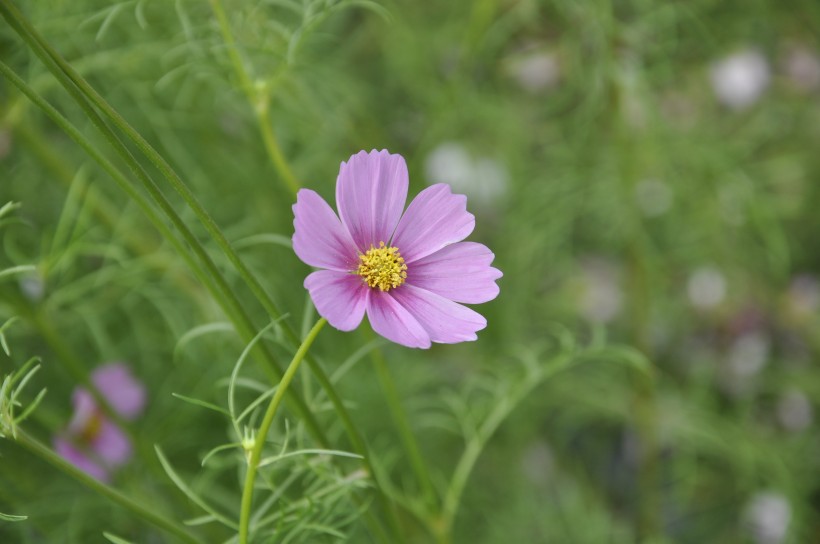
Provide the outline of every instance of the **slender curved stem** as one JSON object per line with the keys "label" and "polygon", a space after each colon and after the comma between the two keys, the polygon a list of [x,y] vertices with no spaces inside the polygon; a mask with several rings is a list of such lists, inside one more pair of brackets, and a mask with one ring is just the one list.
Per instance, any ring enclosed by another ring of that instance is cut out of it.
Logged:
{"label": "slender curved stem", "polygon": [[383,354],[377,346],[371,353],[371,357],[381,388],[383,392],[393,419],[398,431],[423,494],[427,506],[432,512],[437,508],[438,496],[433,484],[431,476],[421,455],[420,449],[410,426],[409,421],[398,394],[394,381],[391,376]]}
{"label": "slender curved stem", "polygon": [[[0,0],[0,11],[10,24],[46,65],[132,170],[153,199],[175,226],[210,278],[204,285],[211,288],[216,300],[233,320],[241,336],[247,341],[254,336],[254,326],[219,270],[202,245],[175,211],[168,200],[126,147],[100,117],[80,90],[77,78],[90,89],[85,81],[40,37],[12,4],[6,0]],[[142,201],[125,177],[120,173],[58,113],[34,93],[17,86],[42,108],[63,128],[70,127],[69,135],[84,147],[138,203]],[[296,395],[290,395],[308,427],[320,443],[327,444],[323,432],[302,399]],[[264,368],[273,380],[283,375],[281,369],[266,346],[260,344],[258,348],[267,364]],[[233,262],[240,264],[243,277],[250,275],[231,248],[211,219],[207,217],[202,220],[210,232],[215,228],[225,246],[221,245]],[[138,134],[139,141],[153,153],[149,158],[159,160],[175,176],[170,167]],[[257,296],[267,295],[255,279],[252,288]],[[272,304],[265,307],[273,318],[278,318],[281,314]],[[169,230],[159,228],[155,214],[148,214],[149,219],[165,234]],[[98,101],[93,104],[109,113],[99,104],[99,100],[111,111],[110,106],[94,93]],[[126,123],[115,112],[113,122]],[[177,250],[183,248],[177,240],[174,244]],[[150,209],[150,205],[140,206],[144,212]],[[180,253],[184,258],[188,252],[184,249]],[[176,177],[177,181],[188,191],[187,187]],[[126,124],[127,128],[135,133],[134,129]],[[194,200],[190,205],[200,205]],[[17,85],[16,78],[9,78]],[[194,264],[195,273],[200,269]],[[165,176],[169,175],[158,166]]]}
{"label": "slender curved stem", "polygon": [[65,473],[87,487],[95,491],[128,510],[144,520],[175,537],[180,541],[193,544],[197,544],[199,540],[190,534],[185,527],[169,519],[109,486],[104,484],[72,465],[49,448],[22,430],[18,428],[16,443],[24,447],[59,470]]}
{"label": "slender curved stem", "polygon": [[283,397],[310,347],[318,334],[327,322],[326,318],[320,318],[310,331],[289,364],[266,411],[255,438],[253,447],[248,458],[248,465],[241,502],[239,526],[239,544],[248,544],[250,515],[256,474],[268,433]]}
{"label": "slender curved stem", "polygon": [[220,0],[211,0],[212,8],[216,16],[235,73],[253,109],[256,119],[265,147],[270,159],[289,191],[295,195],[299,191],[300,185],[283,155],[269,118],[269,97],[260,93],[255,87],[240,56],[226,15]]}
{"label": "slender curved stem", "polygon": [[[211,237],[236,269],[238,273],[271,318],[276,319],[282,315],[270,296],[241,260],[224,235],[181,179],[162,156],[117,112],[37,33],[10,0],[0,0],[0,11],[15,30],[40,58],[127,163],[180,232],[211,274],[216,285],[225,287],[224,298],[216,297],[218,302],[229,304],[238,301],[198,241],[190,232],[173,209],[163,204],[168,202],[139,164],[92,107],[98,108],[115,126],[121,130],[154,165],[162,175],[182,197],[203,225]],[[318,363],[309,357],[308,365],[326,391],[341,419],[352,443],[358,452],[367,458],[364,442],[331,383]],[[326,445],[327,441],[313,416],[298,395],[291,396],[307,426],[321,444]],[[375,471],[370,470],[381,503],[397,538],[401,536],[395,511],[384,499],[384,493]],[[234,315],[239,321],[237,327],[247,339],[253,336],[253,328],[242,308],[238,306]],[[281,376],[281,371],[264,345],[259,345],[266,361],[273,365]],[[291,326],[285,322],[285,330],[291,340],[299,341]]]}

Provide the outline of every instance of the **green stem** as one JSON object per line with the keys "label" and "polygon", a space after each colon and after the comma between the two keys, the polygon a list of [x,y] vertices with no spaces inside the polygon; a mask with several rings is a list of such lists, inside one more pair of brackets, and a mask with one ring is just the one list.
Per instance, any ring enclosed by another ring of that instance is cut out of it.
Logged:
{"label": "green stem", "polygon": [[248,467],[245,480],[241,503],[239,526],[239,544],[248,544],[250,515],[253,493],[257,470],[268,433],[282,399],[297,371],[301,363],[318,334],[327,322],[326,318],[320,318],[310,331],[300,346],[286,370],[268,407],[261,423],[248,459]]}
{"label": "green stem", "polygon": [[49,448],[22,430],[18,429],[16,443],[24,447],[59,470],[65,473],[87,487],[95,491],[130,511],[137,516],[159,528],[183,542],[195,544],[200,541],[190,534],[185,527],[144,506],[115,489],[104,484],[72,465]]}
{"label": "green stem", "polygon": [[[240,335],[246,341],[253,337],[254,326],[218,269],[199,241],[185,224],[153,181],[124,145],[99,116],[83,95],[67,77],[59,62],[65,63],[36,33],[18,11],[5,0],[1,0],[0,11],[11,25],[41,59],[129,166],[153,199],[182,235],[185,241],[209,275],[209,280],[204,281],[206,287],[211,287],[216,300],[233,320]],[[106,159],[67,121],[8,68],[2,65],[3,74],[48,114],[99,163],[138,204],[155,226],[167,237],[200,277],[206,277],[203,271],[187,256],[188,252],[158,217],[142,196],[133,188],[125,177]],[[291,402],[295,403],[306,424],[321,443],[327,442],[317,422],[300,397],[291,394]],[[268,366],[263,367],[273,380],[283,375],[271,352],[261,343],[258,348]],[[259,290],[264,293],[260,285],[255,283]],[[276,312],[274,318],[281,314]]]}
{"label": "green stem", "polygon": [[272,127],[271,122],[267,114],[268,110],[267,103],[257,113],[257,123],[267,151],[274,165],[290,191],[295,196],[301,187],[284,157]]}
{"label": "green stem", "polygon": [[441,518],[437,524],[432,527],[438,542],[447,543],[451,542],[453,524],[459,508],[464,490],[474,467],[486,444],[507,417],[520,403],[533,390],[547,379],[566,368],[572,359],[570,355],[563,354],[556,357],[552,364],[526,379],[520,385],[501,397],[473,436],[468,440],[466,448],[457,464],[445,495]]}
{"label": "green stem", "polygon": [[[379,471],[373,466],[367,445],[354,423],[341,398],[335,390],[329,378],[315,360],[308,356],[307,361],[310,369],[328,397],[341,420],[354,451],[362,456],[363,462],[373,482],[376,497],[386,517],[393,534],[393,540],[386,540],[393,543],[406,541],[399,522],[394,502],[388,499]],[[385,542],[383,532],[371,522],[371,527],[376,535]],[[293,335],[290,329],[285,330]]]}
{"label": "green stem", "polygon": [[285,159],[272,128],[269,116],[269,98],[267,94],[263,95],[254,85],[239,54],[230,25],[220,0],[211,0],[212,8],[216,16],[235,73],[239,80],[243,90],[251,105],[267,152],[274,166],[287,187],[294,195],[298,192],[300,185]]}
{"label": "green stem", "polygon": [[[91,104],[100,109],[136,146],[155,166],[187,203],[212,238],[227,257],[257,299],[263,306],[271,319],[278,319],[282,314],[259,282],[249,271],[217,226],[176,173],[162,157],[40,36],[9,0],[0,0],[0,11],[15,30],[40,58],[131,168],[158,204],[178,229],[209,272],[214,276],[214,282],[223,289],[223,296],[229,303],[239,303],[198,241],[191,233],[141,166],[117,137],[99,117]],[[330,381],[316,362],[309,358],[308,363],[342,419],[347,432],[359,453],[366,456],[364,444]],[[327,441],[312,414],[299,396],[291,394],[289,398],[297,407],[307,426],[321,444],[326,445]],[[247,341],[253,337],[253,327],[240,305],[234,308],[238,317],[244,323],[236,323],[238,331]],[[281,370],[263,343],[258,347],[280,377]],[[398,538],[400,534],[395,513],[390,506],[383,504]],[[375,472],[371,471],[382,503],[384,495]],[[292,340],[298,339],[291,326],[285,323],[285,331]],[[223,302],[219,296],[216,302]]]}
{"label": "green stem", "polygon": [[410,461],[411,465],[422,488],[423,495],[428,507],[429,511],[435,511],[437,507],[438,497],[426,464],[421,455],[420,449],[410,426],[406,413],[403,408],[394,382],[390,374],[383,354],[379,348],[375,348],[371,353],[371,358],[393,419]]}
{"label": "green stem", "polygon": [[[215,14],[236,76],[254,112],[265,147],[271,160],[290,191],[295,195],[300,187],[281,151],[269,118],[269,100],[267,95],[262,96],[256,88],[242,60],[228,20],[220,0],[211,0],[212,8]],[[371,464],[366,445],[342,401],[322,367],[309,355],[307,361],[309,368],[327,395],[340,418],[354,450],[361,455],[375,485],[379,500],[382,505],[397,539],[401,533],[394,508],[387,503],[386,496],[378,479],[378,473]],[[260,301],[270,315],[275,315],[277,309],[265,292],[258,293]],[[289,323],[285,323],[285,330],[291,341],[298,345],[299,338]],[[253,290],[255,278],[246,279]]]}

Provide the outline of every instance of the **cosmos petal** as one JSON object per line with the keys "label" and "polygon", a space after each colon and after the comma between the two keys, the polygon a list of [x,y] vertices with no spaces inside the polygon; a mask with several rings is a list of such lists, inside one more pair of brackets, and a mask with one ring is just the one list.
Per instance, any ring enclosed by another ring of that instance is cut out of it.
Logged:
{"label": "cosmos petal", "polygon": [[391,292],[395,300],[410,313],[429,335],[432,342],[445,343],[456,343],[466,341],[473,341],[477,339],[476,332],[486,327],[487,323],[483,316],[464,306],[426,290],[409,285],[405,285]]}
{"label": "cosmos petal", "polygon": [[429,348],[431,344],[430,336],[416,319],[393,297],[393,293],[397,291],[385,292],[372,288],[367,305],[367,313],[371,326],[377,333],[394,342],[408,347],[421,348]]}
{"label": "cosmos petal", "polygon": [[130,440],[124,432],[113,422],[103,418],[101,422],[99,432],[91,444],[91,448],[96,455],[110,468],[115,468],[128,462],[132,454],[132,446]]}
{"label": "cosmos petal", "polygon": [[79,469],[93,477],[105,483],[109,482],[109,474],[107,469],[92,459],[69,441],[61,437],[54,437],[54,446],[55,452],[67,461]]}
{"label": "cosmos petal", "polygon": [[378,247],[380,241],[388,243],[399,221],[406,201],[409,182],[407,167],[403,156],[388,153],[386,150],[378,151],[374,150],[369,153],[362,151],[350,158],[347,163],[342,162],[337,180],[336,193],[337,206],[342,222],[350,233],[360,252],[365,253],[371,246]]}
{"label": "cosmos petal", "polygon": [[349,331],[357,327],[363,318],[367,302],[369,289],[360,276],[353,274],[335,271],[322,270],[311,273],[305,280],[304,285],[308,291],[319,314],[326,319],[334,327],[343,331]]}
{"label": "cosmos petal", "polygon": [[294,221],[293,250],[302,261],[311,266],[344,272],[354,270],[358,265],[358,253],[350,235],[331,208],[314,190],[302,189],[297,194],[297,202],[293,205]]}
{"label": "cosmos petal", "polygon": [[472,232],[475,224],[475,217],[466,210],[466,196],[462,195],[452,194],[449,186],[445,184],[437,184],[429,187],[418,194],[408,207],[397,226],[391,245],[396,246],[408,265],[435,252],[448,245],[463,240]]}
{"label": "cosmos petal", "polygon": [[86,428],[90,421],[98,412],[97,404],[92,394],[85,389],[77,387],[74,391],[72,397],[73,410],[73,415],[67,429],[70,434],[74,434],[81,433]]}
{"label": "cosmos petal", "polygon": [[110,363],[95,369],[91,376],[91,380],[111,406],[119,415],[128,420],[133,420],[142,413],[146,402],[146,392],[144,387],[132,374],[129,368],[124,363]]}
{"label": "cosmos petal", "polygon": [[500,270],[490,266],[495,256],[485,245],[472,242],[459,242],[447,246],[438,251],[412,263],[408,268],[407,283],[426,290],[456,302],[472,304],[483,303],[493,299],[500,293],[496,280],[503,276]]}

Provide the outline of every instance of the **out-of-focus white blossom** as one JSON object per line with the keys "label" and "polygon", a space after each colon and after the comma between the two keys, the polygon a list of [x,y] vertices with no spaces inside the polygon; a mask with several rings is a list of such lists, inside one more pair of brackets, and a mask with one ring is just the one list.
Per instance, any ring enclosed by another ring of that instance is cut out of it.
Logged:
{"label": "out-of-focus white blossom", "polygon": [[24,296],[31,302],[36,303],[42,300],[45,293],[45,282],[43,278],[36,270],[34,273],[24,275],[19,278],[19,286]]}
{"label": "out-of-focus white blossom", "polygon": [[771,340],[768,335],[762,331],[751,331],[740,336],[732,343],[728,356],[727,363],[730,371],[733,377],[742,379],[758,374],[766,364],[769,357]]}
{"label": "out-of-focus white blossom", "polygon": [[648,217],[654,217],[662,215],[670,209],[673,199],[673,193],[670,187],[665,183],[661,181],[653,179],[649,179],[639,182],[635,187],[635,195],[638,206],[642,213]]}
{"label": "out-of-focus white blossom", "polygon": [[786,76],[791,84],[798,90],[804,92],[810,92],[820,90],[820,56],[815,52],[808,48],[801,46],[797,46],[792,48],[785,57],[784,70]]}
{"label": "out-of-focus white blossom", "polygon": [[726,281],[722,273],[716,268],[709,266],[705,266],[694,271],[689,278],[687,285],[687,293],[691,304],[700,309],[710,309],[715,307],[721,303],[724,299],[726,294]]}
{"label": "out-of-focus white blossom", "polygon": [[723,58],[712,65],[710,71],[710,78],[713,89],[719,101],[727,107],[738,110],[744,109],[754,104],[762,95],[769,85],[771,77],[769,65],[766,59],[760,52],[753,49],[746,49]]}
{"label": "out-of-focus white blossom", "polygon": [[744,518],[745,525],[749,529],[750,535],[756,544],[782,544],[786,539],[791,519],[791,507],[786,497],[776,492],[768,491],[755,494],[746,506]]}
{"label": "out-of-focus white blossom", "polygon": [[794,389],[787,392],[779,401],[777,405],[777,412],[778,418],[783,427],[791,431],[798,432],[807,429],[811,424],[813,420],[813,409],[810,401],[805,394],[798,390]]}
{"label": "out-of-focus white blossom", "polygon": [[558,85],[561,75],[561,69],[559,61],[555,54],[545,50],[532,50],[517,55],[506,61],[506,71],[519,86],[526,91],[535,94],[554,88]]}
{"label": "out-of-focus white blossom", "polygon": [[506,193],[509,181],[509,175],[504,165],[493,158],[485,157],[476,159],[460,144],[456,142],[445,142],[436,147],[427,157],[425,163],[425,170],[428,183],[448,183],[456,193],[463,193],[481,205],[491,205]]}
{"label": "out-of-focus white blossom", "polygon": [[816,314],[820,308],[820,284],[816,278],[810,275],[804,274],[795,277],[791,282],[786,295],[786,301],[787,311],[794,317],[798,319],[806,319]]}
{"label": "out-of-focus white blossom", "polygon": [[610,321],[618,315],[622,308],[623,294],[620,279],[620,271],[614,263],[599,257],[593,257],[582,260],[580,279],[580,290],[578,304],[580,312],[585,319],[594,323],[605,323]]}

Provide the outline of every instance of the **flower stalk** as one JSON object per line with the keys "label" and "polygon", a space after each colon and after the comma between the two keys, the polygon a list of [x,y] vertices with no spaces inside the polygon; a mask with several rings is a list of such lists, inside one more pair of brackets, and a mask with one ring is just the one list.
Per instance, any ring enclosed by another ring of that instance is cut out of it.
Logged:
{"label": "flower stalk", "polygon": [[57,469],[71,477],[86,487],[96,492],[128,510],[138,517],[175,537],[178,541],[192,544],[196,544],[200,541],[189,533],[186,528],[125,495],[119,491],[103,483],[74,466],[49,448],[22,430],[18,428],[16,443],[28,450]]}
{"label": "flower stalk", "polygon": [[325,318],[320,318],[310,331],[300,346],[286,370],[273,396],[254,439],[252,448],[248,457],[248,465],[241,502],[239,526],[239,544],[248,544],[250,519],[253,493],[256,475],[266,438],[285,393],[299,368],[314,340],[327,322]]}

